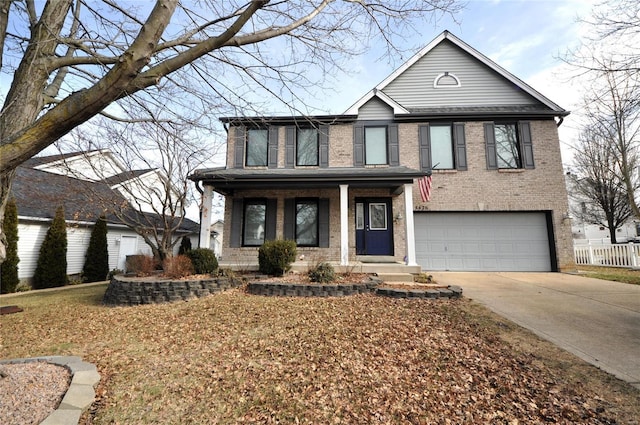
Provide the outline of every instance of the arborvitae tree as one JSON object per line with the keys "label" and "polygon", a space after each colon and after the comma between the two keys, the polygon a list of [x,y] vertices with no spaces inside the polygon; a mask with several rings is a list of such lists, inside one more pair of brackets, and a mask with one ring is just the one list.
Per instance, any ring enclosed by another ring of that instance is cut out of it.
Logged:
{"label": "arborvitae tree", "polygon": [[107,226],[105,217],[101,216],[96,222],[93,228],[88,248],[85,257],[85,261],[83,269],[83,281],[90,282],[102,281],[106,279],[109,272],[107,240]]}
{"label": "arborvitae tree", "polygon": [[18,215],[15,201],[12,197],[5,207],[4,229],[7,240],[7,255],[5,260],[0,266],[0,293],[9,293],[14,292],[19,283],[18,272],[18,265],[19,261],[17,245],[18,239]]}
{"label": "arborvitae tree", "polygon": [[186,255],[192,248],[192,246],[190,238],[186,236],[183,236],[180,247],[179,248],[178,255]]}
{"label": "arborvitae tree", "polygon": [[66,224],[63,207],[59,207],[56,211],[52,224],[47,233],[41,247],[36,269],[33,278],[33,288],[38,289],[63,286],[68,283],[66,253],[67,255],[67,245]]}

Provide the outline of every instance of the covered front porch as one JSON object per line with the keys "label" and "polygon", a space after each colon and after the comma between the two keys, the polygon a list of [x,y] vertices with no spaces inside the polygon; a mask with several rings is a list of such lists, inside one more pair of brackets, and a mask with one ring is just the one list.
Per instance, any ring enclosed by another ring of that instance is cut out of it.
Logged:
{"label": "covered front porch", "polygon": [[234,237],[244,230],[240,225],[232,225],[231,221],[238,220],[240,208],[232,209],[232,204],[241,204],[241,200],[254,199],[258,196],[265,196],[274,209],[271,214],[275,230],[266,232],[265,239],[292,238],[286,228],[296,226],[296,218],[286,214],[285,207],[291,199],[306,199],[317,196],[327,201],[327,223],[318,227],[319,239],[327,242],[314,246],[299,246],[297,259],[292,270],[305,271],[320,261],[331,263],[338,272],[379,273],[420,273],[420,267],[416,262],[413,213],[413,179],[423,177],[426,173],[404,167],[368,168],[284,169],[221,169],[201,170],[190,178],[197,182],[202,181],[202,210],[200,247],[206,248],[211,221],[212,194],[216,192],[226,196],[225,234],[225,241],[219,266],[236,270],[258,270],[257,246],[249,246],[242,241],[233,245]]}

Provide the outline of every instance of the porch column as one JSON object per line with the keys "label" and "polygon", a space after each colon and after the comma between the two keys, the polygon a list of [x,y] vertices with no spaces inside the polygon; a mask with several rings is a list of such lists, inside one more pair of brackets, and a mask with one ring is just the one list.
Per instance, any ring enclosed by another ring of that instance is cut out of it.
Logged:
{"label": "porch column", "polygon": [[348,185],[339,185],[340,189],[340,255],[340,265],[345,266],[349,264],[349,255],[348,248],[349,244],[348,229]]}
{"label": "porch column", "polygon": [[407,265],[412,266],[416,266],[415,234],[413,208],[413,193],[412,195],[413,184],[404,184],[405,210],[405,224],[406,228],[405,230]]}
{"label": "porch column", "polygon": [[204,185],[203,189],[202,198],[200,224],[200,230],[199,247],[210,249],[211,214],[213,197],[213,188],[209,185]]}

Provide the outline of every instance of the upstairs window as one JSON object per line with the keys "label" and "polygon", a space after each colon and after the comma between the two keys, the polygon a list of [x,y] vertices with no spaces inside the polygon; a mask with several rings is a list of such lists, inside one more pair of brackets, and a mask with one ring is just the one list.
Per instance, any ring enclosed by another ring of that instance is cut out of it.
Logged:
{"label": "upstairs window", "polygon": [[386,127],[365,127],[364,137],[365,151],[365,164],[372,165],[387,164],[387,131]]}
{"label": "upstairs window", "polygon": [[247,131],[246,150],[246,166],[267,166],[268,156],[268,130],[264,129],[250,129]]}
{"label": "upstairs window", "polygon": [[433,169],[442,170],[455,168],[454,153],[454,148],[452,134],[452,130],[450,125],[432,125],[429,127],[430,135],[431,167]]}
{"label": "upstairs window", "polygon": [[319,144],[318,131],[315,129],[307,129],[301,128],[297,130],[297,135],[296,139],[297,143],[296,150],[296,165],[301,166],[318,166],[318,158]]}
{"label": "upstairs window", "polygon": [[520,121],[519,122],[495,123],[485,123],[484,128],[486,148],[487,169],[493,169],[504,170],[531,169],[535,168],[530,122]]}
{"label": "upstairs window", "polygon": [[515,169],[522,168],[522,159],[519,141],[518,140],[517,127],[515,123],[511,123],[507,124],[494,124],[494,133],[496,148],[497,163],[498,169]]}

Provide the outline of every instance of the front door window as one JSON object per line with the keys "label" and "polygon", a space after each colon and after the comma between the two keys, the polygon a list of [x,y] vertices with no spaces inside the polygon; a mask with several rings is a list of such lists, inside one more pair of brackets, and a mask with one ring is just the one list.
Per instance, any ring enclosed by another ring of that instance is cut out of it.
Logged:
{"label": "front door window", "polygon": [[369,203],[369,212],[370,230],[387,230],[387,203]]}

